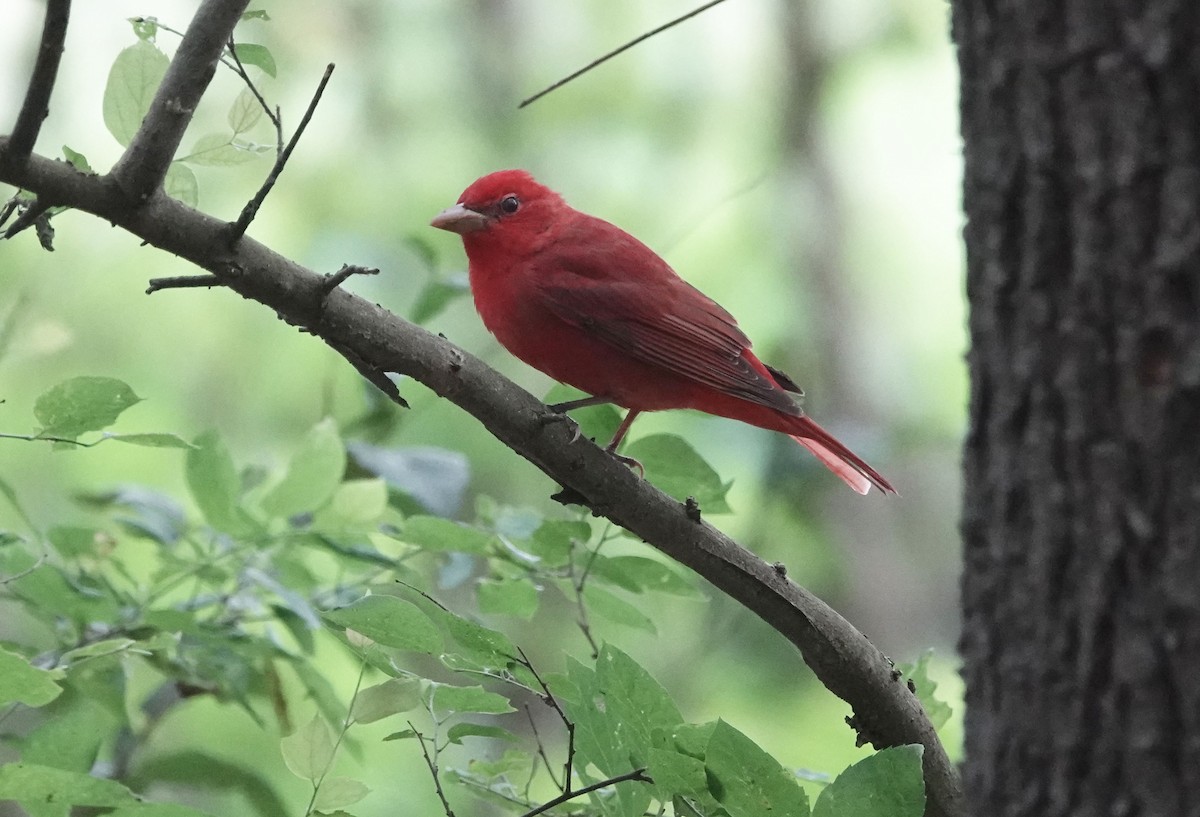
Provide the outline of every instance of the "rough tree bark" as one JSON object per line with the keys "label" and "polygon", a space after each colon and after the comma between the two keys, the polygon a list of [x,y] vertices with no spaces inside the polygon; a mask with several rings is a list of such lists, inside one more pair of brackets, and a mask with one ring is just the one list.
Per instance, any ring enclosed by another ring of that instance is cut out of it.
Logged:
{"label": "rough tree bark", "polygon": [[151,289],[191,286],[223,287],[269,307],[282,319],[322,339],[394,399],[400,399],[383,372],[407,374],[478,418],[496,437],[558,481],[572,497],[691,568],[760,617],[797,646],[822,683],[853,706],[859,738],[878,747],[922,743],[928,817],[956,817],[962,813],[958,777],[920,704],[887,659],[859,632],[824,603],[787,579],[786,574],[735,544],[701,518],[701,509],[670,499],[588,440],[577,439],[566,423],[546,420],[551,414],[536,399],[450,343],[340,288],[346,276],[315,274],[243,234],[247,222],[226,223],[172,199],[163,192],[162,178],[247,0],[203,0],[144,119],[125,154],[109,174],[95,175],[30,152],[47,109],[70,0],[49,0],[41,59],[30,81],[27,102],[11,135],[0,137],[0,180],[37,195],[3,236],[11,238],[53,207],[66,206],[97,215],[151,245],[190,261],[210,274],[187,279],[169,279]]}
{"label": "rough tree bark", "polygon": [[952,20],[961,63],[972,392],[966,471],[963,656],[967,686],[967,789],[973,815],[1136,815],[1140,817],[1200,815],[1200,407],[1200,5],[1193,0],[1129,0],[1105,4],[956,0]]}

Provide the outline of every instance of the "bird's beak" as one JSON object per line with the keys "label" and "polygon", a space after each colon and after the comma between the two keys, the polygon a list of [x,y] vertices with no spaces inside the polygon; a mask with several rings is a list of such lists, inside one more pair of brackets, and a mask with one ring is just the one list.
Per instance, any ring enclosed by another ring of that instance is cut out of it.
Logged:
{"label": "bird's beak", "polygon": [[488,226],[490,220],[486,215],[467,208],[459,203],[440,212],[430,223],[433,227],[457,233],[463,235],[480,230]]}

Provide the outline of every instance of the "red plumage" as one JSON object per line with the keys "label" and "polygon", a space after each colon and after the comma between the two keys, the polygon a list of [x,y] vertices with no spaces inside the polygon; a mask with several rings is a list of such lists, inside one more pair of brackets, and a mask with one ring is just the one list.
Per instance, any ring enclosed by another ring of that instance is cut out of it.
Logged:
{"label": "red plumage", "polygon": [[696,409],[790,435],[856,491],[865,494],[873,484],[883,492],[896,493],[887,480],[804,414],[788,391],[799,391],[785,375],[766,366],[752,353],[750,342],[727,311],[682,279],[651,249],[613,224],[571,209],[557,193],[543,186],[522,170],[504,170],[482,177],[465,190],[457,204],[433,219],[433,226],[461,233],[468,259],[472,294],[484,324],[510,352],[531,366],[594,397],[631,410],[609,449],[613,450],[638,412],[682,408]]}

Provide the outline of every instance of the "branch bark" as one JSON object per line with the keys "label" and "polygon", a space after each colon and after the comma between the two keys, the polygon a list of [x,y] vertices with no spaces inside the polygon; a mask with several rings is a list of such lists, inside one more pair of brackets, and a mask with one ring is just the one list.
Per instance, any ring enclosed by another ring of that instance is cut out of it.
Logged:
{"label": "branch bark", "polygon": [[549,411],[537,399],[453,344],[343,289],[329,289],[328,280],[246,236],[230,247],[228,224],[167,197],[159,184],[190,116],[246,3],[242,0],[207,0],[198,12],[135,139],[112,173],[104,176],[82,174],[69,165],[34,155],[26,159],[13,155],[11,139],[0,136],[0,180],[35,192],[42,199],[97,215],[157,248],[191,261],[229,289],[269,307],[284,320],[320,337],[360,369],[408,375],[476,417],[494,436],[586,502],[589,507],[694,570],[793,642],[823,684],[853,707],[860,738],[880,748],[913,743],[923,744],[929,817],[957,817],[963,813],[958,777],[920,704],[885,658],[861,633],[815,596],[699,518],[699,514],[654,488],[590,441],[574,438],[569,424],[543,422]]}
{"label": "branch bark", "polygon": [[49,101],[56,79],[69,19],[70,0],[49,0],[47,7],[42,36],[30,83],[12,135],[10,157],[19,159],[29,155],[33,148],[42,123],[49,113]]}

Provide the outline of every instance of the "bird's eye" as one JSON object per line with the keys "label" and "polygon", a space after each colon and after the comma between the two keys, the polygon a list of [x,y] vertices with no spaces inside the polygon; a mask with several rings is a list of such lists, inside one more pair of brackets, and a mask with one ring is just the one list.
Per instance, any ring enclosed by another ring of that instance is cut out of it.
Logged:
{"label": "bird's eye", "polygon": [[520,203],[518,198],[514,195],[509,195],[502,199],[500,203],[500,208],[504,214],[513,214],[519,209]]}

